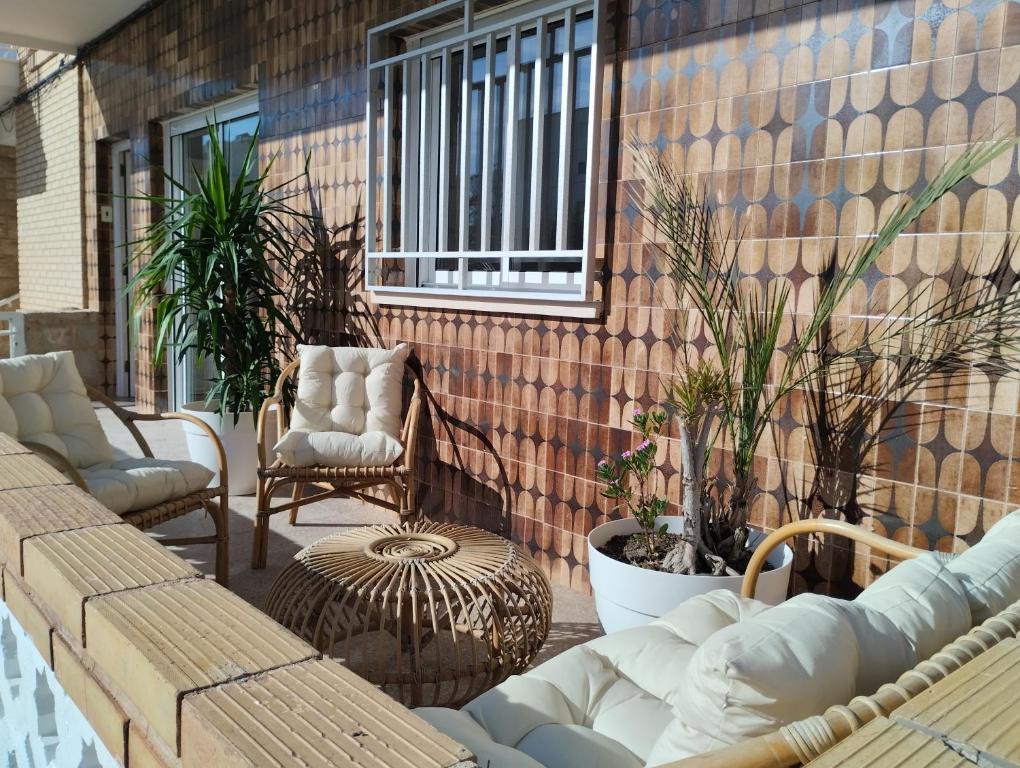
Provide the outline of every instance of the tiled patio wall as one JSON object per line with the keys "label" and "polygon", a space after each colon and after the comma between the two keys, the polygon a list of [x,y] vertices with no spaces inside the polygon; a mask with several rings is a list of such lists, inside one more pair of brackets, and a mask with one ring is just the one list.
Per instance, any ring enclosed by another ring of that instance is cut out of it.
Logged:
{"label": "tiled patio wall", "polygon": [[[602,320],[582,323],[535,317],[377,308],[367,305],[360,273],[366,28],[412,8],[412,4],[311,0],[223,3],[168,0],[101,47],[87,62],[82,77],[86,234],[91,306],[109,306],[108,255],[95,211],[106,182],[96,166],[107,140],[129,136],[135,149],[135,187],[155,189],[159,170],[143,160],[161,157],[160,119],[257,87],[267,155],[279,152],[278,178],[297,172],[308,152],[316,201],[336,240],[333,251],[306,260],[306,284],[296,307],[319,342],[413,343],[432,397],[423,446],[423,500],[427,514],[507,524],[559,582],[586,589],[584,536],[607,510],[591,478],[596,459],[629,445],[626,417],[634,403],[650,406],[660,394],[659,377],[673,366],[664,316],[643,273],[652,266],[632,197],[632,170],[619,145],[632,134],[676,159],[711,186],[726,215],[745,232],[746,261],[753,270],[790,279],[798,312],[808,312],[807,284],[834,248],[844,254],[889,213],[894,192],[914,191],[968,141],[1015,130],[1020,86],[1020,4],[1015,0],[684,0],[622,0],[612,12],[613,53],[607,61],[600,199]],[[932,549],[964,548],[1020,497],[1016,378],[998,381],[975,369],[947,393],[914,391],[877,448],[834,429],[815,437],[804,395],[792,398],[762,450],[755,521],[772,527],[784,517],[835,506],[852,519]],[[899,290],[945,274],[962,257],[970,263],[979,246],[1001,247],[1006,232],[1020,230],[1016,151],[975,180],[966,182],[882,259],[867,284],[876,291]],[[796,589],[841,590],[867,581],[881,564],[838,548],[799,554]],[[149,405],[165,397],[164,376],[143,365],[138,390]],[[666,438],[661,455],[674,499],[678,488],[677,445]],[[883,403],[869,419],[874,424],[889,407]],[[819,451],[825,471],[811,468]]]}

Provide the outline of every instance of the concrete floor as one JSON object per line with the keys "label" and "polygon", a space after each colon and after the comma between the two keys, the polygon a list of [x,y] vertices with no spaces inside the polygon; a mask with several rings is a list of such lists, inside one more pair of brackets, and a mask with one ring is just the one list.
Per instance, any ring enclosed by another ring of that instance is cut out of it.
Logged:
{"label": "concrete floor", "polygon": [[[382,508],[350,499],[332,499],[302,508],[297,525],[291,526],[285,513],[271,517],[268,567],[254,572],[250,567],[253,522],[255,510],[254,496],[232,496],[230,500],[230,589],[260,610],[275,578],[289,561],[304,547],[329,534],[358,526],[396,521],[396,514]],[[540,663],[563,650],[602,634],[591,597],[554,584],[553,589],[553,622],[549,637],[535,663]],[[188,454],[180,422],[147,422],[138,425],[157,457],[187,458]],[[155,538],[207,534],[213,529],[204,512],[197,511],[146,532]],[[107,409],[99,408],[97,413],[113,446],[132,455],[140,455],[134,440],[119,421]],[[213,547],[207,544],[172,548],[182,557],[206,574],[213,573]]]}

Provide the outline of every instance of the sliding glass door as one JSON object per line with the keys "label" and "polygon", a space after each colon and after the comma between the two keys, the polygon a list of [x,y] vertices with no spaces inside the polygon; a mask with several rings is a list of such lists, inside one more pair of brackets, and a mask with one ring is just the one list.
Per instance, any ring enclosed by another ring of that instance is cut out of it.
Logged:
{"label": "sliding glass door", "polygon": [[[231,168],[238,168],[242,165],[245,153],[258,124],[257,98],[252,95],[168,123],[169,145],[168,166],[174,179],[182,180],[189,191],[197,189],[197,178],[208,170],[211,154],[208,126],[214,125]],[[171,395],[174,408],[204,398],[216,373],[213,361],[207,359],[200,362],[194,353],[190,353],[180,362],[174,354],[171,369]]]}

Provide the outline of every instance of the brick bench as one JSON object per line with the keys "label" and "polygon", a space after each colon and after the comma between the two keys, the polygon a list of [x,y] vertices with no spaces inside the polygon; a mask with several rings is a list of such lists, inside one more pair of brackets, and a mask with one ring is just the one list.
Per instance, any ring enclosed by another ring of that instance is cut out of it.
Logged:
{"label": "brick bench", "polygon": [[322,658],[312,647],[227,590],[203,578],[194,568],[112,513],[12,439],[0,433],[0,583],[3,599],[111,754],[129,768],[168,766],[231,768],[235,766],[376,766],[422,768],[474,765],[470,752],[339,664]]}

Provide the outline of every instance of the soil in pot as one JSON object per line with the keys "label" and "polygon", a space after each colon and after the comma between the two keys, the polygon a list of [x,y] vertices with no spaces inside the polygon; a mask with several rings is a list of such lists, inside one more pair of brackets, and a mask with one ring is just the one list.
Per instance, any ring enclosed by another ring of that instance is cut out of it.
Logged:
{"label": "soil in pot", "polygon": [[[654,552],[649,552],[645,537],[642,533],[633,533],[613,536],[603,545],[596,548],[599,552],[619,562],[650,570],[662,571],[662,560],[679,542],[681,538],[679,534],[667,533],[659,536],[659,545]],[[732,564],[739,573],[744,573],[752,553],[748,551],[738,563]],[[763,565],[762,572],[773,570],[773,566],[767,560]]]}

